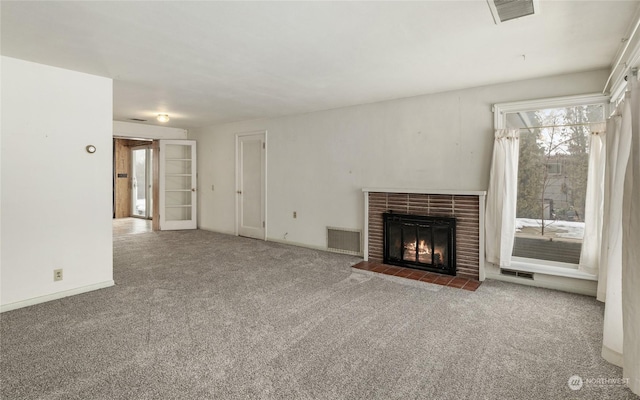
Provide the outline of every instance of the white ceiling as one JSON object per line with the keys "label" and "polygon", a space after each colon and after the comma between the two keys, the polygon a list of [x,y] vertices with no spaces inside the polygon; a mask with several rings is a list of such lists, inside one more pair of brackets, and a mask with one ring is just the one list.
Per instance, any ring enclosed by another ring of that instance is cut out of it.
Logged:
{"label": "white ceiling", "polygon": [[541,1],[541,14],[495,25],[485,0],[468,1],[367,2],[1,2],[1,51],[3,55],[114,78],[114,120],[145,119],[155,125],[154,115],[165,112],[171,115],[170,127],[191,128],[233,121],[293,114],[550,75],[610,67],[637,12],[639,1]]}

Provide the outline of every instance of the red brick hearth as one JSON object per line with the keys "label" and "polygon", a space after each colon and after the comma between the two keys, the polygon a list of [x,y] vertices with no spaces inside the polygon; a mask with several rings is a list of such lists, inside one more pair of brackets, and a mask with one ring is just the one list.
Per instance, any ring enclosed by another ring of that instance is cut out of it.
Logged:
{"label": "red brick hearth", "polygon": [[[367,215],[366,249],[365,260],[378,265],[380,270],[383,260],[383,213],[391,211],[395,213],[441,217],[456,217],[456,277],[432,273],[426,273],[417,280],[431,279],[431,275],[441,277],[439,284],[447,280],[446,285],[455,286],[460,284],[462,279],[466,280],[464,286],[468,280],[480,281],[481,277],[480,269],[484,267],[484,260],[480,250],[483,245],[483,239],[480,228],[483,218],[484,200],[485,192],[442,191],[441,193],[428,193],[424,191],[411,191],[403,192],[384,189],[364,189]],[[416,275],[424,271],[404,268],[409,271],[401,274],[408,274],[412,271],[417,271]],[[400,276],[397,272],[391,275]]]}
{"label": "red brick hearth", "polygon": [[375,262],[363,261],[353,266],[353,268],[368,271],[420,281],[445,286],[462,289],[470,291],[474,291],[480,286],[481,282],[467,278],[457,277],[413,269],[387,265]]}

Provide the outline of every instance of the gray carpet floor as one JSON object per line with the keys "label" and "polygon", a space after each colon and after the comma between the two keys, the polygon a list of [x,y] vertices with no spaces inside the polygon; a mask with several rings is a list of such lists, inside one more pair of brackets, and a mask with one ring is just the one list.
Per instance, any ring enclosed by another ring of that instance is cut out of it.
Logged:
{"label": "gray carpet floor", "polygon": [[[0,314],[1,350],[1,399],[572,399],[637,399],[624,385],[598,385],[595,379],[621,377],[621,370],[600,358],[603,305],[589,297],[488,280],[475,292],[421,283],[404,284],[350,269],[359,258],[202,231],[178,231],[119,235],[114,238],[114,287]],[[566,382],[574,374],[585,380],[581,390],[572,391]]]}

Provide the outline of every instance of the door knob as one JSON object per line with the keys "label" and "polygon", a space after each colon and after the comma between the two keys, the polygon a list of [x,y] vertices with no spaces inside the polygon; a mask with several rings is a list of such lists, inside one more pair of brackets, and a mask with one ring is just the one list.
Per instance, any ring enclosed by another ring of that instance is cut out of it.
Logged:
{"label": "door knob", "polygon": [[238,194],[242,194],[242,191],[238,190],[237,193]]}
{"label": "door knob", "polygon": [[192,192],[195,192],[196,189],[194,188],[192,188]]}

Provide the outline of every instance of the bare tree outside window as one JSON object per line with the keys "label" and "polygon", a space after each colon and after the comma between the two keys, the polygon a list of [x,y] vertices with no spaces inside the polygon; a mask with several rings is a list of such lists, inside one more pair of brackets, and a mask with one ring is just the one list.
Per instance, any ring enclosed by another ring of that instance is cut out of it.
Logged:
{"label": "bare tree outside window", "polygon": [[578,262],[584,229],[584,214],[588,166],[588,147],[591,125],[604,121],[604,109],[602,105],[590,105],[564,108],[538,110],[508,114],[507,121],[510,127],[520,128],[520,149],[518,173],[517,222],[517,230],[513,256],[537,258],[576,264]]}

